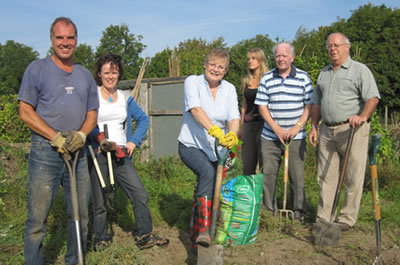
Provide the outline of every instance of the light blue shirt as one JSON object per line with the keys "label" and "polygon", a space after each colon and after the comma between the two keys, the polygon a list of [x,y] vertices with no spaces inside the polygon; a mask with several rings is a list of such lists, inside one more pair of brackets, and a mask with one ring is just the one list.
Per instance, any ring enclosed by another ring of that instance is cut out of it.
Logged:
{"label": "light blue shirt", "polygon": [[213,124],[216,125],[226,132],[227,132],[227,123],[232,120],[236,119],[240,119],[237,96],[235,87],[230,83],[222,79],[214,101],[208,83],[203,75],[197,76],[193,75],[186,78],[184,84],[183,109],[182,126],[177,140],[188,147],[193,147],[201,150],[207,154],[208,158],[212,161],[216,161],[217,159],[214,149],[215,138],[210,136],[205,128],[204,128],[195,120],[190,111],[193,107],[201,107],[205,112]]}

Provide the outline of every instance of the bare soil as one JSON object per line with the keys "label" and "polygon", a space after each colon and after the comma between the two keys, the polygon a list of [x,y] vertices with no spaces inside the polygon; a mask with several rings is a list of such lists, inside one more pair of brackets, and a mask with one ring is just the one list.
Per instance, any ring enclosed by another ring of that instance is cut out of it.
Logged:
{"label": "bare soil", "polygon": [[[339,245],[332,247],[318,247],[313,244],[313,237],[311,231],[311,225],[305,226],[296,223],[293,225],[288,225],[271,232],[260,232],[256,241],[254,244],[244,246],[224,247],[224,264],[277,264],[281,265],[290,264],[322,264],[326,265],[335,264],[372,264],[376,255],[376,246],[375,235],[372,223],[370,227],[356,227],[346,232],[342,233]],[[155,247],[139,252],[145,261],[143,264],[172,264],[176,265],[183,264],[197,264],[197,257],[194,251],[192,251],[188,232],[166,226],[160,226],[155,228],[155,232],[161,236],[169,238],[170,242],[167,247]],[[397,232],[383,231],[382,238],[381,254],[385,264],[400,264],[400,248],[399,250],[400,235],[399,228]],[[130,232],[127,233],[118,227],[114,227],[114,240],[113,244],[123,245],[135,244]]]}

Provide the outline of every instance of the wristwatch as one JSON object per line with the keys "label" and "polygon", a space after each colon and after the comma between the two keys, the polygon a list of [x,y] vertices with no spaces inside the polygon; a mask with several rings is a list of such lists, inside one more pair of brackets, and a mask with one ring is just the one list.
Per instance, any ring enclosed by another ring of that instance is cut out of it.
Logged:
{"label": "wristwatch", "polygon": [[314,129],[312,128],[317,129],[315,125],[311,125],[311,129]]}

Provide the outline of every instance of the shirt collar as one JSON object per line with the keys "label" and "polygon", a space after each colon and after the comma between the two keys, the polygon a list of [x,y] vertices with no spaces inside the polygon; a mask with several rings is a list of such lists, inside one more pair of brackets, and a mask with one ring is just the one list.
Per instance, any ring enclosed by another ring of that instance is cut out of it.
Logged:
{"label": "shirt collar", "polygon": [[[294,78],[296,75],[296,68],[294,64],[291,64],[291,70],[288,76],[286,77],[289,77]],[[277,67],[273,69],[273,76],[274,78],[279,77],[281,76],[279,72],[279,70]]]}
{"label": "shirt collar", "polygon": [[[341,65],[340,64],[340,68],[343,68],[348,69],[350,66],[352,62],[352,60],[350,56],[349,55],[345,62]],[[330,63],[330,68],[333,69],[334,69],[333,65],[331,64]]]}

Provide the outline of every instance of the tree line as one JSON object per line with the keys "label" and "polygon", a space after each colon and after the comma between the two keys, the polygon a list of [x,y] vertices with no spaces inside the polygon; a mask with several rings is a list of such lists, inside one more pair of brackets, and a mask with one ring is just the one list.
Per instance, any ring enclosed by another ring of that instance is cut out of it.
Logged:
{"label": "tree line", "polygon": [[[380,106],[387,106],[394,111],[400,111],[400,97],[396,97],[400,92],[400,9],[389,8],[384,5],[378,6],[367,4],[352,12],[351,18],[345,19],[339,19],[330,25],[308,31],[300,25],[292,42],[296,52],[295,65],[309,73],[314,83],[321,69],[329,63],[326,47],[326,39],[330,33],[339,31],[347,35],[351,41],[351,52],[352,58],[366,64],[374,74],[382,99]],[[270,70],[275,66],[272,49],[276,43],[284,41],[278,38],[273,40],[266,34],[264,35],[257,35],[253,38],[241,41],[229,47],[222,36],[209,42],[200,38],[189,39],[181,42],[174,48],[167,48],[155,54],[149,61],[144,78],[160,78],[175,75],[183,76],[202,73],[204,56],[213,48],[223,48],[228,50],[231,58],[229,71],[225,79],[233,83],[238,89],[239,97],[241,93],[241,80],[247,73],[247,51],[255,47],[262,48],[267,57]],[[123,24],[119,25],[111,25],[104,30],[98,46],[95,50],[89,45],[82,43],[77,46],[74,60],[93,71],[95,61],[101,54],[108,53],[121,54],[125,67],[124,80],[136,79],[144,58],[139,56],[146,47],[142,42],[143,37],[130,32],[128,25]],[[39,53],[30,47],[9,39],[5,44],[0,44],[0,95],[18,93],[24,70],[31,61],[38,59]],[[52,54],[50,49],[47,54]]]}

